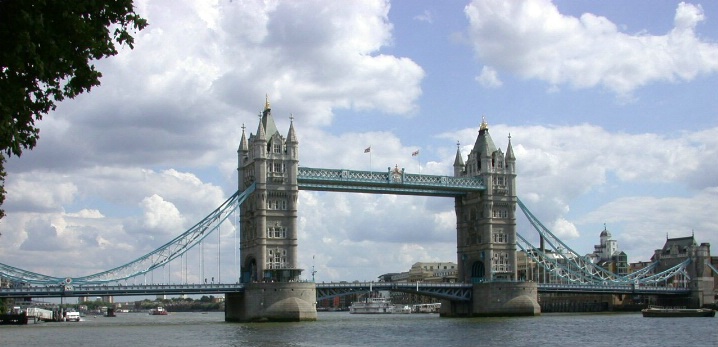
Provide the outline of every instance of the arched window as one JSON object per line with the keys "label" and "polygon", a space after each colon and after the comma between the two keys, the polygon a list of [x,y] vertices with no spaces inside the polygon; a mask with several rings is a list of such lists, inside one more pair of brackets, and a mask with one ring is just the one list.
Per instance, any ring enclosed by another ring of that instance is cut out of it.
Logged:
{"label": "arched window", "polygon": [[482,261],[475,261],[472,266],[472,268],[471,275],[472,279],[482,279],[485,277],[485,273],[484,264]]}

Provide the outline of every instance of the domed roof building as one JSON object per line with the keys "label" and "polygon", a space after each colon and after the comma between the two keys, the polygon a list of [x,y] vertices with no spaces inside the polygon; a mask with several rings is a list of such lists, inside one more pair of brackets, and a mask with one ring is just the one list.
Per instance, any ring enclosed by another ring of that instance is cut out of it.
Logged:
{"label": "domed roof building", "polygon": [[628,274],[628,268],[627,255],[623,252],[618,250],[617,241],[613,239],[611,234],[607,229],[604,223],[604,229],[600,234],[600,244],[594,246],[594,253],[586,255],[595,263],[611,271],[620,275],[624,275]]}

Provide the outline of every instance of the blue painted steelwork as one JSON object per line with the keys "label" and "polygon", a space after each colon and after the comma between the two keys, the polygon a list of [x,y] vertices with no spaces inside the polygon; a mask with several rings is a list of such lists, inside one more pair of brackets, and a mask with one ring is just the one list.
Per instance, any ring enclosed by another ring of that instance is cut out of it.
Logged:
{"label": "blue painted steelwork", "polygon": [[519,198],[518,205],[534,228],[550,247],[550,253],[534,246],[517,232],[517,245],[531,259],[553,276],[565,280],[569,286],[578,285],[592,285],[599,289],[614,285],[627,287],[636,285],[656,288],[666,284],[669,280],[678,277],[683,279],[681,283],[688,283],[689,276],[686,268],[691,262],[690,258],[674,266],[659,273],[652,273],[658,263],[653,263],[641,270],[631,274],[620,276],[609,271],[595,264],[589,259],[576,253],[569,246],[559,239],[535,217]]}
{"label": "blue painted steelwork", "polygon": [[146,295],[171,295],[194,294],[219,294],[237,292],[242,292],[244,289],[244,284],[192,284],[170,285],[75,285],[70,288],[63,286],[28,286],[13,288],[0,288],[0,298],[36,297],[70,297],[93,296],[123,296]]}
{"label": "blue painted steelwork", "polygon": [[441,299],[446,299],[454,301],[471,301],[473,285],[460,283],[418,283],[396,282],[357,282],[355,283],[316,283],[317,300],[326,299],[338,296],[367,293],[373,291],[394,291],[418,294]]}
{"label": "blue painted steelwork", "polygon": [[543,283],[537,284],[539,293],[564,293],[587,294],[593,293],[614,294],[658,295],[677,296],[682,296],[690,294],[691,290],[687,288],[661,287],[655,286],[631,285],[599,285],[577,284]]}
{"label": "blue painted steelwork", "polygon": [[386,194],[454,197],[464,195],[468,193],[486,190],[486,186],[480,178],[472,178],[430,175],[412,174],[405,173],[403,169],[390,169],[385,172],[361,171],[338,169],[328,169],[299,167],[297,181],[300,190],[371,193]]}
{"label": "blue painted steelwork", "polygon": [[38,285],[61,285],[70,290],[77,285],[112,283],[142,275],[161,267],[179,257],[198,244],[221,225],[224,220],[242,204],[255,189],[254,183],[243,192],[237,192],[202,220],[186,231],[161,247],[133,261],[110,270],[83,277],[68,277],[64,278],[47,276],[30,272],[0,263],[0,274],[14,282]]}
{"label": "blue painted steelwork", "polygon": [[[5,288],[0,288],[0,298],[39,297],[120,296],[153,295],[212,294],[242,292],[245,288],[244,284],[189,284],[167,285],[77,285],[70,287],[53,285],[47,286],[28,286]],[[356,283],[324,283],[316,284],[317,300],[353,294],[361,294],[376,290],[394,291],[424,295],[440,299],[447,299],[453,301],[470,301],[472,297],[473,284],[455,283],[425,283],[373,282],[360,282]],[[581,293],[632,294],[674,296],[686,295],[690,293],[690,288],[680,288],[637,285],[619,285],[556,284],[540,283],[537,291],[544,293]]]}
{"label": "blue painted steelwork", "polygon": [[718,275],[718,269],[715,268],[717,267],[715,267],[709,262],[707,262],[706,265],[708,265],[710,269],[714,272],[714,276],[717,275]]}

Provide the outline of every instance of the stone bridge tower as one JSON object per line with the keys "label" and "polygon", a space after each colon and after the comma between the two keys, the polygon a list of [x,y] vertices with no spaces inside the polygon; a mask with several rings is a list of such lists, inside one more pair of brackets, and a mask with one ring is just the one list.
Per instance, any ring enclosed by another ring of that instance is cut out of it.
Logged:
{"label": "stone bridge tower", "polygon": [[226,294],[225,320],[235,322],[268,321],[313,321],[317,319],[316,304],[316,287],[314,283],[298,281],[303,269],[298,269],[297,252],[298,240],[297,236],[298,162],[298,144],[292,118],[286,138],[279,133],[276,127],[268,100],[266,100],[256,133],[246,137],[243,129],[238,152],[238,190],[244,191],[256,183],[255,190],[240,207],[240,238],[241,282],[245,283],[244,292]]}
{"label": "stone bridge tower", "polygon": [[500,280],[516,280],[516,218],[515,213],[517,204],[515,159],[510,138],[505,154],[496,147],[489,133],[489,126],[483,119],[476,142],[465,164],[458,147],[454,164],[454,177],[481,177],[487,189],[481,192],[471,193],[463,197],[456,198],[455,205],[457,220],[457,248],[460,280],[467,283]]}
{"label": "stone bridge tower", "polygon": [[510,135],[506,154],[496,147],[490,135],[487,122],[482,120],[478,137],[465,163],[458,148],[454,164],[454,177],[480,177],[486,187],[484,191],[472,193],[455,199],[455,211],[457,218],[457,236],[458,280],[467,283],[473,283],[472,303],[442,302],[441,316],[490,316],[537,315],[541,313],[537,300],[537,285],[532,282],[517,282],[516,259],[516,208],[517,202],[516,179],[516,159],[514,155]]}
{"label": "stone bridge tower", "polygon": [[292,121],[286,138],[279,134],[272,116],[269,101],[267,100],[259,122],[256,134],[250,134],[248,140],[243,130],[238,153],[238,190],[243,191],[256,182],[255,191],[240,208],[240,240],[241,278],[242,282],[287,282],[297,280],[302,270],[297,268],[297,209],[298,187],[297,183],[298,161],[298,143]]}

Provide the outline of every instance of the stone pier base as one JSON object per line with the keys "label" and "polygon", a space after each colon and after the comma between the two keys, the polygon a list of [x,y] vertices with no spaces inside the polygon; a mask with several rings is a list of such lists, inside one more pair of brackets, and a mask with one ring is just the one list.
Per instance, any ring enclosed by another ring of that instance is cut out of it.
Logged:
{"label": "stone pier base", "polygon": [[481,317],[510,316],[535,316],[541,314],[541,310],[537,301],[538,295],[536,283],[530,282],[489,282],[485,283],[473,284],[472,302],[456,302],[442,301],[442,304],[440,313],[442,317]]}
{"label": "stone pier base", "polygon": [[488,282],[486,283],[474,284],[473,293],[473,316],[533,316],[540,315],[541,311],[540,307],[537,301],[538,296],[537,285],[533,282]]}
{"label": "stone pier base", "polygon": [[295,282],[287,283],[253,283],[247,284],[243,293],[230,293],[226,294],[225,321],[230,322],[277,322],[300,321],[313,321],[317,320],[316,301],[316,288],[315,283]]}

